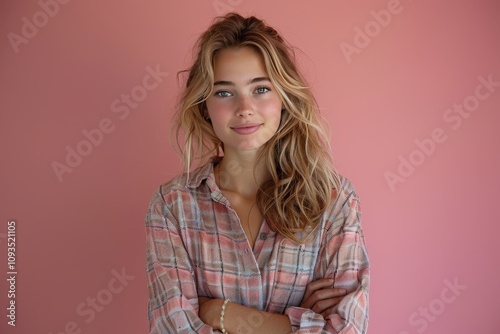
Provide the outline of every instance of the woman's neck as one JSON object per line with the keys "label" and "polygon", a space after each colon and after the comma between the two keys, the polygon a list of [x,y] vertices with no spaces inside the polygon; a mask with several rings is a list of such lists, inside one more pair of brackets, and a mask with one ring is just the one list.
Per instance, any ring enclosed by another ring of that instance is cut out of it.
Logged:
{"label": "woman's neck", "polygon": [[255,198],[258,190],[263,183],[264,182],[269,179],[269,173],[262,162],[256,164],[256,154],[252,153],[245,154],[225,154],[221,161],[216,167],[215,171],[216,181],[221,190],[228,191],[238,194],[243,197],[248,198]]}

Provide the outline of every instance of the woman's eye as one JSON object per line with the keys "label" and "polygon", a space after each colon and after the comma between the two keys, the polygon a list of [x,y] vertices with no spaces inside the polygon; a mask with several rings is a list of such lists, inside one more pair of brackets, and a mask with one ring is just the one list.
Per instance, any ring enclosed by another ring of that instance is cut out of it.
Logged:
{"label": "woman's eye", "polygon": [[215,94],[215,96],[220,97],[228,97],[232,95],[227,91],[217,91]]}
{"label": "woman's eye", "polygon": [[267,87],[259,87],[256,89],[256,93],[261,94],[263,94],[268,92],[271,90]]}

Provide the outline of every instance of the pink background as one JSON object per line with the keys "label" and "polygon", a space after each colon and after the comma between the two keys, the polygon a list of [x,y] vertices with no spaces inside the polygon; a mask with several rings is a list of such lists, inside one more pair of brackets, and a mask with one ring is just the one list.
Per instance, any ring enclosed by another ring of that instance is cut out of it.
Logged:
{"label": "pink background", "polygon": [[[330,122],[334,155],[338,170],[353,182],[362,200],[364,226],[372,267],[371,304],[369,334],[456,333],[500,333],[499,252],[499,198],[500,86],[478,88],[483,100],[473,98],[481,76],[500,82],[500,4],[494,0],[446,1],[401,0],[399,7],[386,0],[359,2],[321,0],[308,2],[248,0],[188,1],[71,1],[58,7],[45,23],[39,1],[7,1],[0,5],[1,64],[0,91],[0,141],[1,155],[0,240],[2,277],[6,276],[7,220],[17,221],[17,246],[16,327],[6,326],[7,288],[3,277],[0,287],[0,333],[147,333],[144,234],[143,220],[150,197],[158,185],[180,172],[178,159],[170,146],[168,133],[178,90],[176,72],[189,66],[191,45],[221,9],[262,16],[303,52],[298,54],[301,66],[312,86],[324,116]],[[59,180],[52,166],[53,162],[65,163],[67,145],[74,149],[86,138],[81,131],[96,129],[104,118],[111,128],[82,160]],[[23,36],[24,16],[31,23],[34,15],[40,27],[37,33],[14,48],[7,34]],[[169,73],[145,96],[140,95],[147,67]],[[392,188],[386,178],[387,172],[397,175],[401,157],[418,165],[412,170],[404,170]],[[449,119],[448,109],[465,102],[473,110],[466,118]],[[114,100],[132,92],[141,100],[127,115],[122,102]],[[371,11],[379,12],[388,8],[396,12],[381,26]],[[348,44],[359,48],[348,57],[340,48]],[[112,274],[124,270],[129,279],[119,283]],[[415,140],[424,141],[428,155],[421,154]],[[97,297],[99,312],[92,310],[89,299]],[[432,132],[438,127],[443,134],[432,142]],[[355,37],[366,27],[371,37]],[[114,102],[123,109],[115,114],[111,106]],[[461,286],[454,292],[447,287],[454,282]]]}

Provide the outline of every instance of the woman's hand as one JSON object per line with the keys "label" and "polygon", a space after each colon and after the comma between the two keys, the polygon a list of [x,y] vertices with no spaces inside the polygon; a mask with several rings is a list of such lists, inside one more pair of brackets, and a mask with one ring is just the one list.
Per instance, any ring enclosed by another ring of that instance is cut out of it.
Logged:
{"label": "woman's hand", "polygon": [[316,313],[321,314],[324,318],[331,313],[332,309],[338,304],[347,293],[345,289],[332,287],[333,283],[332,279],[324,278],[309,283],[306,288],[306,290],[300,307],[311,309]]}
{"label": "woman's hand", "polygon": [[199,309],[199,316],[202,321],[215,329],[220,329],[220,317],[223,301],[222,299],[216,299],[205,297],[198,297]]}

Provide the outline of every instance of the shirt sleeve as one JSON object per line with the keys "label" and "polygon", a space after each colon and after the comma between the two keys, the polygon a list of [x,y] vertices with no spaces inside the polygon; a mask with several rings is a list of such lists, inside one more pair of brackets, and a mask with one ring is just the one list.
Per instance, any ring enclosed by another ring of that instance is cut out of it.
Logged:
{"label": "shirt sleeve", "polygon": [[344,179],[341,193],[337,199],[331,214],[325,226],[326,231],[320,251],[316,270],[319,274],[318,278],[334,278],[334,287],[347,289],[348,293],[332,311],[332,313],[325,318],[309,309],[297,307],[290,307],[285,310],[285,314],[289,316],[294,333],[324,333],[347,334],[363,334],[367,332],[368,320],[369,264],[364,237],[360,222],[361,211],[358,197],[349,181]]}
{"label": "shirt sleeve", "polygon": [[151,200],[145,220],[146,240],[146,266],[149,297],[148,298],[148,317],[150,329],[149,334],[178,333],[220,333],[204,323],[198,316],[198,297],[193,268],[191,261],[185,247],[180,226],[165,201],[159,190]]}

